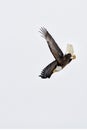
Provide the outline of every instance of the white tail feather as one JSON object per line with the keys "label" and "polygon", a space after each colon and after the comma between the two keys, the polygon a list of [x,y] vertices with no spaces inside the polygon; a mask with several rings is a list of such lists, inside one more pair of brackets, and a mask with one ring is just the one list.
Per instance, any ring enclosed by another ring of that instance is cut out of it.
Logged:
{"label": "white tail feather", "polygon": [[74,52],[74,50],[72,44],[67,44],[66,53],[66,54],[71,53],[72,56]]}

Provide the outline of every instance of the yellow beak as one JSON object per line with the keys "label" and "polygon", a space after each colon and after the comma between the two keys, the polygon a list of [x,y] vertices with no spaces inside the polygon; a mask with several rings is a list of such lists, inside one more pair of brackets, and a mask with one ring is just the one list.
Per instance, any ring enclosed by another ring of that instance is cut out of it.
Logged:
{"label": "yellow beak", "polygon": [[72,55],[71,59],[72,57],[72,59],[76,59],[76,55]]}

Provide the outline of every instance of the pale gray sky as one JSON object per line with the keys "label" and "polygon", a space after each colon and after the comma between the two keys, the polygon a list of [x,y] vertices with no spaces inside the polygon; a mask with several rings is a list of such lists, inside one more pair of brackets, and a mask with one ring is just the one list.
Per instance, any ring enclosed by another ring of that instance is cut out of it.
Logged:
{"label": "pale gray sky", "polygon": [[[0,3],[0,128],[87,128],[87,67],[87,31],[87,0],[25,0],[1,0]],[[51,78],[44,80],[38,77],[42,69],[52,61],[54,60],[44,39],[40,35],[38,31],[41,26],[47,28],[65,54],[67,42],[73,44],[75,52],[77,59],[73,61],[67,66],[61,72],[53,74]]]}

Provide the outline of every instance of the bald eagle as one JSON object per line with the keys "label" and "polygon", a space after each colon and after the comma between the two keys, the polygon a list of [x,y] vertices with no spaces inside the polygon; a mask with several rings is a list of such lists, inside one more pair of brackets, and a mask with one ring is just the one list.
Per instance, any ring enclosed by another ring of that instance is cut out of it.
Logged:
{"label": "bald eagle", "polygon": [[50,33],[43,27],[43,29],[41,26],[40,31],[41,35],[42,33],[42,37],[44,37],[47,42],[48,45],[50,50],[53,55],[55,59],[55,60],[48,65],[44,68],[39,76],[42,78],[50,78],[53,73],[56,72],[60,71],[61,70],[74,59],[77,57],[74,55],[74,53],[73,46],[71,44],[67,44],[67,50],[65,56],[62,51],[59,47],[55,41],[52,37]]}

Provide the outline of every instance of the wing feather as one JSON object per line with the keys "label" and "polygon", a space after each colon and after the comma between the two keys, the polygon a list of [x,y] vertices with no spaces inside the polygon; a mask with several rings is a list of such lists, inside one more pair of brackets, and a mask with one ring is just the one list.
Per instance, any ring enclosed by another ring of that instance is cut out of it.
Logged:
{"label": "wing feather", "polygon": [[57,67],[58,63],[56,60],[54,61],[44,68],[41,73],[40,77],[43,78],[50,78],[55,68]]}
{"label": "wing feather", "polygon": [[50,50],[57,61],[60,63],[62,56],[63,58],[63,53],[55,41],[47,30],[46,30],[44,27],[40,29],[40,33],[42,34],[42,38],[43,36],[46,40],[50,49]]}

